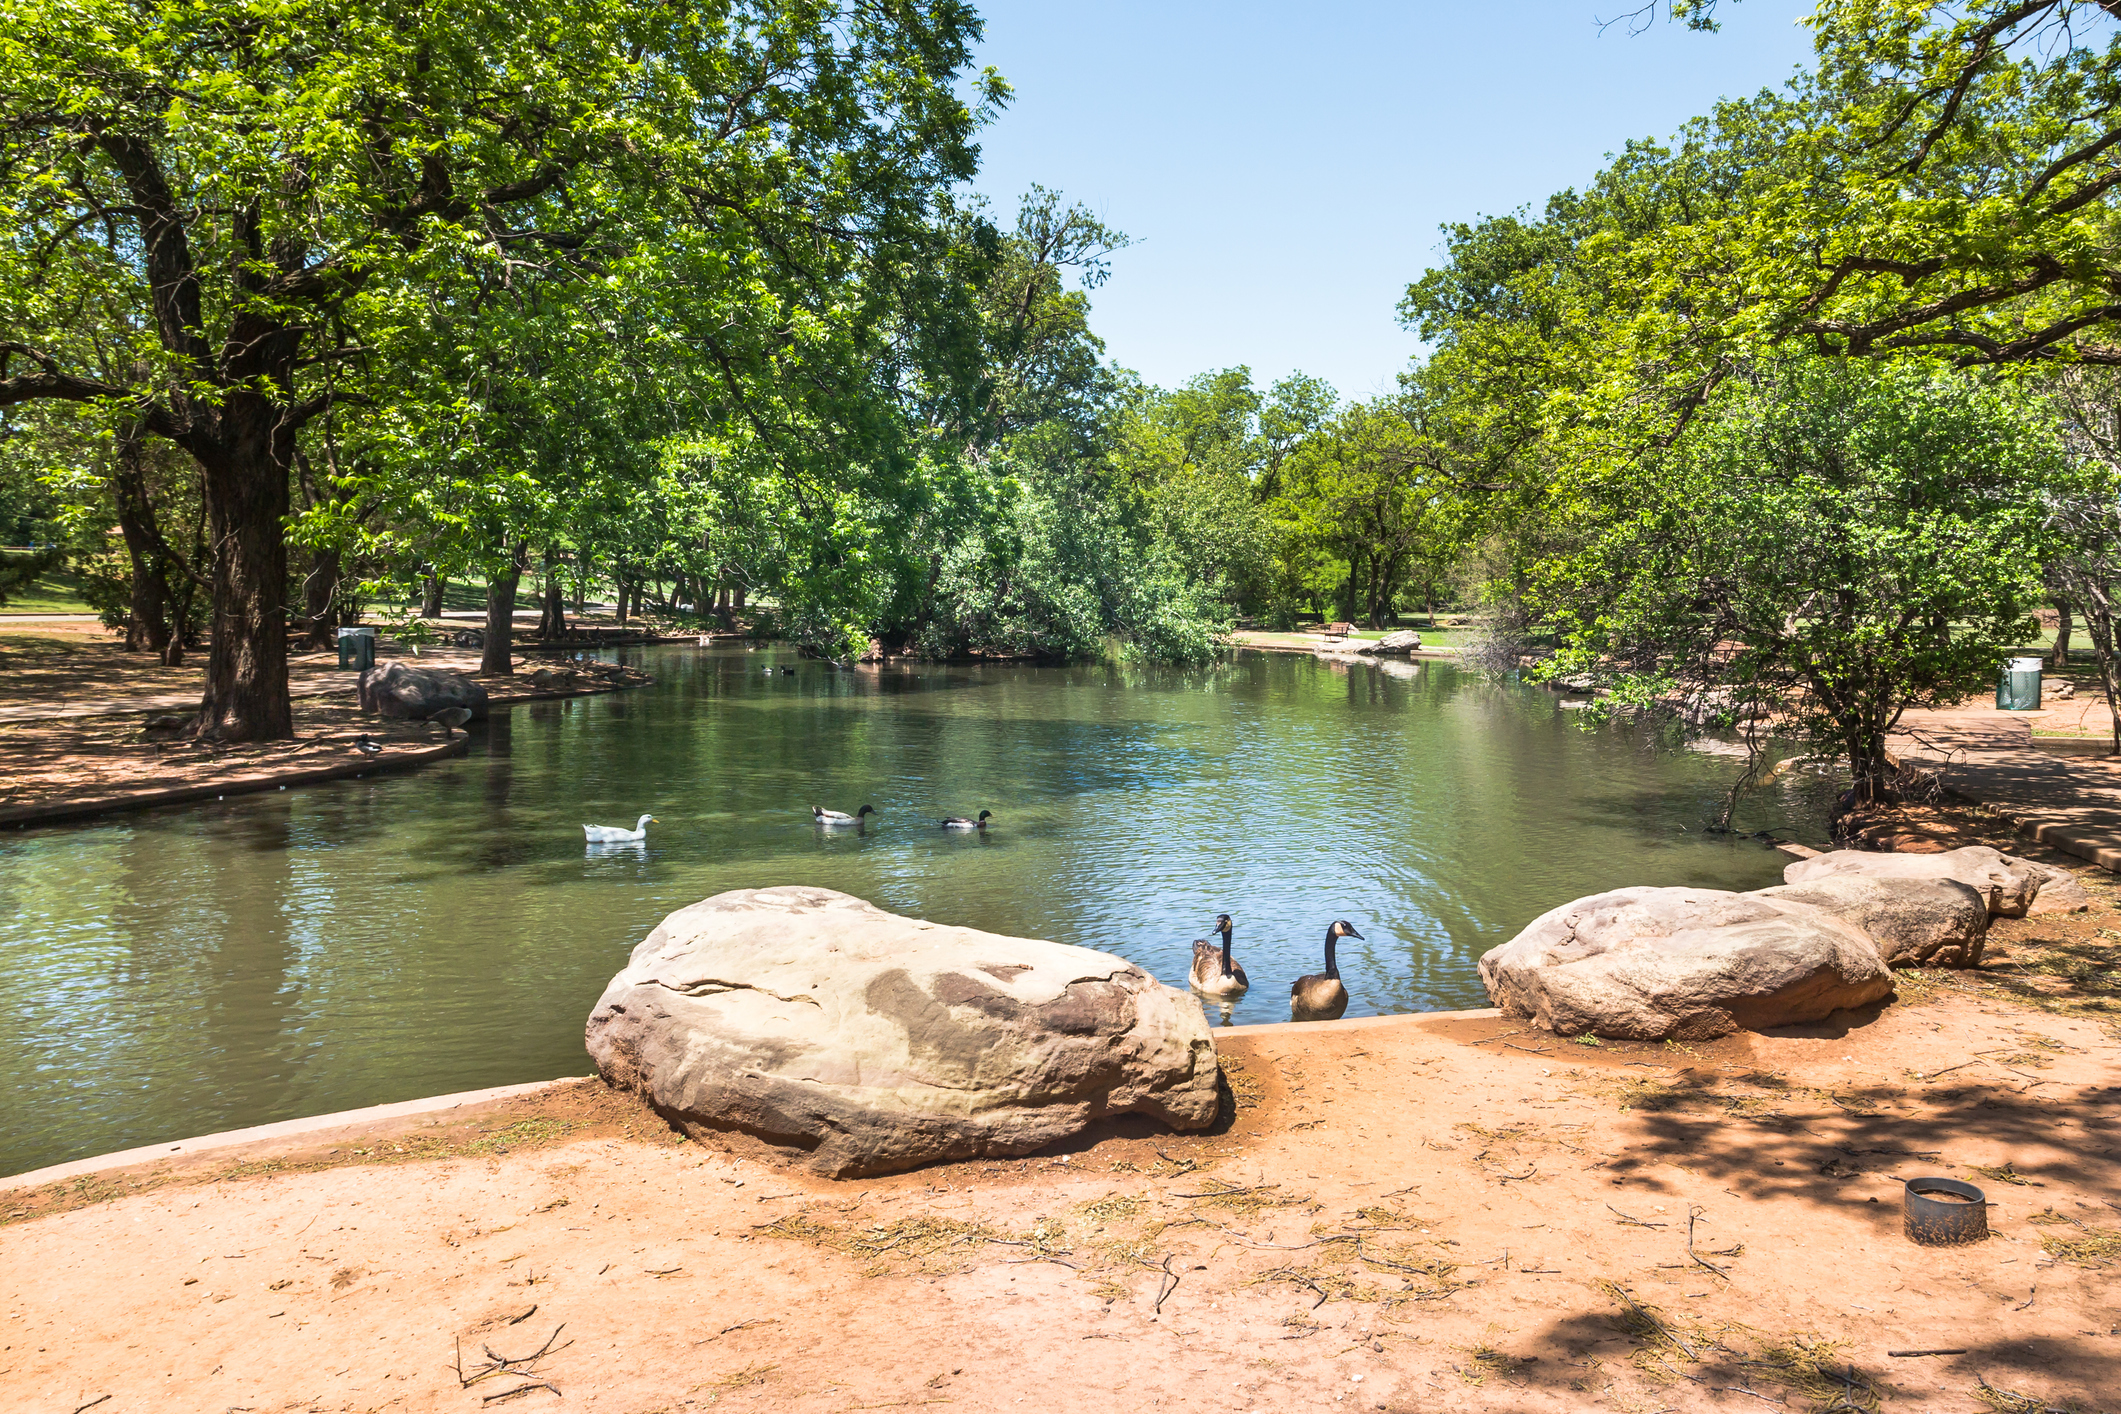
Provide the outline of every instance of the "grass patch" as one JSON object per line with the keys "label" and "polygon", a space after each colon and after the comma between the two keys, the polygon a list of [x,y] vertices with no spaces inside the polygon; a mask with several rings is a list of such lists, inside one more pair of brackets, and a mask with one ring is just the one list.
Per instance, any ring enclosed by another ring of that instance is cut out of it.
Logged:
{"label": "grass patch", "polygon": [[1220,1064],[1222,1077],[1229,1089],[1234,1110],[1241,1111],[1256,1108],[1264,1097],[1264,1085],[1243,1066],[1242,1062],[1230,1057],[1221,1057]]}
{"label": "grass patch", "polygon": [[1223,1180],[1209,1179],[1210,1187],[1195,1193],[1175,1195],[1188,1201],[1191,1207],[1226,1213],[1242,1221],[1253,1221],[1264,1211],[1299,1206],[1310,1201],[1309,1197],[1284,1194],[1279,1184],[1243,1186],[1230,1184]]}
{"label": "grass patch", "polygon": [[1983,1377],[1977,1376],[1977,1388],[1973,1395],[1982,1405],[2000,1414],[2078,1414],[2086,1407],[2073,1399],[2058,1405],[2033,1397],[1991,1385]]}
{"label": "grass patch", "polygon": [[1139,1214],[1143,1207],[1142,1201],[1129,1195],[1113,1194],[1101,1199],[1080,1205],[1077,1211],[1092,1223],[1101,1224],[1129,1220]]}
{"label": "grass patch", "polygon": [[1846,1346],[1808,1332],[1770,1338],[1732,1323],[1713,1331],[1699,1324],[1672,1318],[1610,1281],[1600,1281],[1598,1288],[1621,1308],[1612,1324],[1636,1345],[1630,1361],[1644,1373],[1665,1383],[1681,1376],[1673,1361],[1698,1366],[1722,1376],[1722,1384],[1747,1388],[1756,1383],[1770,1384],[1810,1401],[1815,1414],[1870,1414],[1880,1408],[1880,1393],[1869,1377],[1843,1358]]}
{"label": "grass patch", "polygon": [[987,1243],[1002,1239],[987,1225],[924,1215],[903,1218],[888,1224],[856,1225],[821,1222],[808,1209],[753,1228],[760,1234],[841,1253],[865,1264],[864,1277],[875,1277],[911,1270],[933,1275],[961,1269]]}
{"label": "grass patch", "polygon": [[496,1130],[488,1131],[466,1146],[466,1152],[475,1155],[505,1154],[513,1148],[550,1143],[584,1127],[581,1122],[549,1117],[534,1117],[515,1122]]}
{"label": "grass patch", "polygon": [[2090,1227],[2056,1213],[2055,1218],[2077,1229],[2074,1235],[2068,1232],[2052,1232],[2042,1235],[2042,1250],[2057,1260],[2088,1268],[2104,1267],[2116,1258],[2121,1258],[2121,1232]]}
{"label": "grass patch", "polygon": [[2033,1181],[2016,1172],[2011,1162],[2007,1162],[2002,1166],[1989,1166],[1967,1165],[1970,1171],[1994,1182],[2017,1186],[2031,1186]]}

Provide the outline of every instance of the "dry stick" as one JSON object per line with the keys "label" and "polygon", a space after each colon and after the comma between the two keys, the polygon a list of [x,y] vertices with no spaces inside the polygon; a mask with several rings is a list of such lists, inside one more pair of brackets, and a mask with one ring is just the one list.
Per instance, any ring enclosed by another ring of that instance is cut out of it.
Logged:
{"label": "dry stick", "polygon": [[1199,1193],[1180,1193],[1171,1196],[1188,1199],[1223,1196],[1275,1189],[1281,1187],[1278,1183],[1256,1185],[1248,1187],[1231,1187]]}
{"label": "dry stick", "polygon": [[518,1324],[535,1314],[539,1307],[535,1304],[519,1316],[510,1318],[507,1323],[511,1325]]}
{"label": "dry stick", "polygon": [[113,1395],[107,1394],[78,1407],[72,1414],[81,1414],[85,1411],[111,1399]]}
{"label": "dry stick", "polygon": [[723,1329],[717,1334],[726,1334],[768,1324],[775,1324],[779,1323],[777,1318],[754,1318]]}
{"label": "dry stick", "polygon": [[1670,1225],[1665,1223],[1655,1223],[1642,1221],[1624,1213],[1607,1203],[1607,1207],[1618,1215],[1624,1224],[1650,1228],[1660,1228]]}
{"label": "dry stick", "polygon": [[542,1381],[523,1384],[511,1390],[484,1397],[481,1405],[507,1401],[540,1389],[551,1390],[557,1397],[562,1393],[551,1383]]}
{"label": "dry stick", "polygon": [[1970,1065],[1984,1062],[1978,1057],[1938,1071],[1932,1072],[1922,1077],[1924,1080],[1932,1079]]}
{"label": "dry stick", "polygon": [[1965,1348],[1940,1348],[1934,1349],[1890,1350],[1886,1354],[1892,1357],[1902,1358],[1959,1355],[1967,1353]]}
{"label": "dry stick", "polygon": [[1687,1236],[1687,1253],[1691,1260],[1726,1281],[1730,1280],[1728,1272],[1707,1261],[1695,1252],[1693,1234],[1697,1217],[1705,1210],[1697,1205],[1690,1205]]}
{"label": "dry stick", "polygon": [[1167,1254],[1160,1268],[1169,1280],[1169,1287],[1161,1288],[1152,1313],[1160,1314],[1161,1305],[1175,1290],[1180,1281],[1179,1275],[1170,1271],[1171,1256]]}
{"label": "dry stick", "polygon": [[1629,1294],[1616,1285],[1610,1289],[1669,1341],[1684,1352],[1691,1360],[1699,1358],[1690,1346],[1665,1325],[1655,1312],[1639,1303]]}

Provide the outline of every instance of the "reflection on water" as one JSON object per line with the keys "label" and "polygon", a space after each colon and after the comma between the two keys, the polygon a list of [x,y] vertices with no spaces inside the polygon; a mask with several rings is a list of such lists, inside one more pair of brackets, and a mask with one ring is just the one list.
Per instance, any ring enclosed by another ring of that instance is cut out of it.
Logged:
{"label": "reflection on water", "polygon": [[[640,653],[659,683],[627,694],[528,704],[474,729],[473,755],[414,774],[341,782],[0,841],[0,979],[13,1019],[0,1038],[0,1173],[218,1128],[587,1070],[580,1027],[604,984],[662,914],[721,890],[793,882],[840,888],[901,913],[1114,950],[1183,987],[1192,944],[1226,910],[1253,989],[1217,1021],[1287,1020],[1289,980],[1319,968],[1324,925],[1346,916],[1367,936],[1339,952],[1352,1015],[1485,1004],[1474,960],[1551,905],[1624,882],[1752,888],[1778,881],[1780,857],[1755,842],[1703,835],[1734,764],[1620,731],[1585,735],[1548,693],[1466,677],[1445,664],[1330,665],[1299,656],[1247,654],[1216,670],[930,666],[840,673],[783,653],[683,648]],[[1745,828],[1823,819],[1821,801],[1764,796]],[[585,848],[582,823],[622,824],[655,813],[645,842]],[[817,829],[809,806],[848,810],[877,806],[863,829]],[[940,819],[994,811],[988,832],[943,831]]]}

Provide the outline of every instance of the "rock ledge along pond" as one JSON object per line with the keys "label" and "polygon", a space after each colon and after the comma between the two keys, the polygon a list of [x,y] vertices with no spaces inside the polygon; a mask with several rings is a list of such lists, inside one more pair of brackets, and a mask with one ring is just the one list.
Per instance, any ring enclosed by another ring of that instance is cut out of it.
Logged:
{"label": "rock ledge along pond", "polygon": [[[1338,952],[1353,1016],[1487,1005],[1475,961],[1543,911],[1575,897],[1635,883],[1747,889],[1778,883],[1785,858],[1753,839],[1705,834],[1738,763],[1624,727],[1584,733],[1549,691],[1482,679],[1442,662],[1353,664],[1247,651],[1214,668],[912,664],[841,672],[781,648],[629,651],[657,684],[622,694],[526,704],[475,727],[471,755],[425,769],[14,834],[0,840],[0,977],[10,1021],[0,1038],[0,1173],[144,1144],[426,1095],[589,1072],[581,1036],[589,1009],[633,948],[668,911],[727,889],[802,882],[846,891],[899,914],[1111,950],[1183,989],[1192,945],[1226,911],[1253,990],[1211,1023],[1287,1021],[1289,981],[1319,967],[1325,927],[1345,916],[1365,934]],[[1830,783],[1769,787],[1740,809],[1739,827],[1815,835]],[[657,816],[641,845],[585,846],[582,823],[631,825],[643,812]],[[862,830],[815,827],[812,807],[877,810]],[[940,818],[994,811],[989,831],[943,831]]]}

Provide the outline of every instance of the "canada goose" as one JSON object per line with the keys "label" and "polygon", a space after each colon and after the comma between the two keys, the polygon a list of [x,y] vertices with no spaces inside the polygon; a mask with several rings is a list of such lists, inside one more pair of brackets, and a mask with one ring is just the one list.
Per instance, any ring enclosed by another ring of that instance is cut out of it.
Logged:
{"label": "canada goose", "polygon": [[446,736],[453,736],[456,728],[461,727],[470,720],[474,710],[468,706],[459,705],[446,708],[425,719],[430,724],[440,724],[444,726]]}
{"label": "canada goose", "polygon": [[815,823],[826,826],[862,825],[865,817],[875,812],[872,806],[865,804],[852,815],[836,811],[826,810],[816,805],[812,806]]}
{"label": "canada goose", "polygon": [[1196,991],[1215,997],[1233,997],[1248,991],[1249,981],[1243,967],[1233,961],[1231,953],[1232,920],[1226,913],[1217,916],[1215,931],[1220,934],[1220,943],[1204,939],[1195,941],[1189,982]]}
{"label": "canada goose", "polygon": [[640,841],[645,840],[645,826],[650,823],[660,823],[653,815],[643,814],[638,820],[635,828],[629,830],[622,827],[613,827],[583,824],[586,841],[593,843],[614,843]]}
{"label": "canada goose", "polygon": [[987,821],[991,818],[992,811],[982,810],[976,820],[963,817],[948,817],[939,822],[942,828],[950,830],[983,830],[987,828]]}
{"label": "canada goose", "polygon": [[1351,937],[1362,941],[1363,936],[1346,920],[1337,920],[1328,927],[1324,943],[1325,965],[1323,973],[1301,976],[1291,984],[1291,1018],[1297,1021],[1338,1019],[1344,1014],[1348,1003],[1348,994],[1339,977],[1336,956],[1336,944],[1341,937]]}

